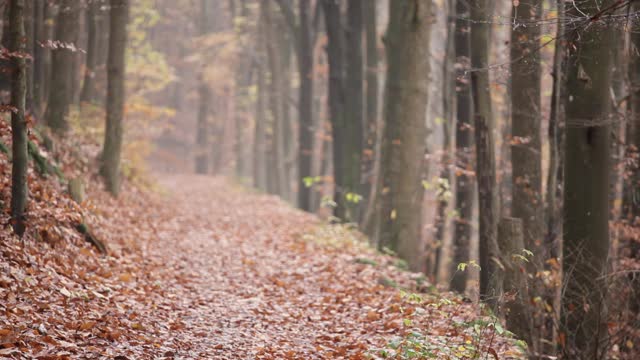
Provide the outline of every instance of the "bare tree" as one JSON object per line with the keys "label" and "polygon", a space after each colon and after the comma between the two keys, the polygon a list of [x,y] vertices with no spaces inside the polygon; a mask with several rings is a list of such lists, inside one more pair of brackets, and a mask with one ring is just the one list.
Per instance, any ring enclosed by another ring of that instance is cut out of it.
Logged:
{"label": "bare tree", "polygon": [[380,213],[379,247],[388,247],[408,261],[410,268],[420,271],[423,267],[422,260],[421,213],[424,189],[421,182],[423,173],[427,131],[425,118],[428,95],[429,71],[429,42],[431,26],[431,10],[428,2],[415,0],[411,1],[390,1],[389,6],[390,18],[386,37],[387,55],[387,79],[385,88],[384,129],[383,137],[380,182],[376,199]]}
{"label": "bare tree", "polygon": [[125,52],[127,40],[127,28],[129,9],[129,0],[111,0],[110,27],[108,64],[107,110],[104,147],[102,154],[102,163],[101,172],[104,178],[107,189],[112,195],[117,196],[120,190],[120,168],[123,132],[123,123],[125,96]]}
{"label": "bare tree", "polygon": [[25,54],[26,49],[24,39],[25,34],[24,25],[24,18],[25,4],[24,0],[11,0],[9,4],[10,20],[9,30],[10,34],[10,49],[12,53],[11,82],[11,105],[14,109],[11,115],[12,141],[12,168],[11,211],[12,225],[15,233],[22,237],[25,230],[25,219],[24,215],[28,200],[27,172],[28,168],[28,152],[27,123],[25,117],[25,104],[27,81]]}

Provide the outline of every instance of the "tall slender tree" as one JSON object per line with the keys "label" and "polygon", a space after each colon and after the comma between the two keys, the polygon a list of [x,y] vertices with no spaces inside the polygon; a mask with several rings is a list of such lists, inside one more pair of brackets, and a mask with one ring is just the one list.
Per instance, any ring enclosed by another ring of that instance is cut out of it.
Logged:
{"label": "tall slender tree", "polygon": [[475,139],[476,143],[476,174],[478,186],[479,224],[479,255],[481,271],[480,276],[480,297],[496,308],[498,298],[497,287],[493,284],[498,278],[497,273],[500,267],[497,262],[500,256],[497,241],[497,220],[499,216],[499,208],[497,195],[494,130],[494,121],[492,112],[491,93],[489,74],[489,58],[491,39],[491,26],[490,21],[493,8],[493,0],[475,0],[470,2],[471,30],[470,34],[471,48],[471,65],[473,69],[471,75],[471,83],[473,99]]}
{"label": "tall slender tree", "polygon": [[[346,58],[345,65],[345,88],[347,96],[345,103],[345,130],[348,137],[344,143],[343,154],[347,161],[343,170],[345,178],[343,182],[348,191],[361,196],[361,164],[365,133],[364,122],[364,87],[363,48],[362,44],[363,32],[363,0],[349,0],[347,4],[345,35],[345,54]],[[351,213],[345,215],[348,219],[358,221],[360,217],[360,206],[348,204]],[[347,198],[347,203],[351,202]]]}
{"label": "tall slender tree", "polygon": [[284,139],[284,132],[286,124],[283,104],[284,102],[284,63],[281,51],[282,40],[275,13],[271,5],[271,1],[266,1],[264,13],[265,27],[267,34],[266,48],[267,52],[267,62],[269,70],[268,84],[269,90],[268,94],[269,106],[269,111],[272,128],[271,137],[271,148],[269,153],[270,161],[269,171],[271,180],[271,192],[286,198],[286,186],[287,178],[285,164],[285,159],[286,149]]}
{"label": "tall slender tree", "polygon": [[104,178],[107,189],[112,195],[117,196],[120,190],[120,168],[123,131],[123,123],[125,96],[125,52],[127,41],[127,27],[129,12],[129,0],[110,0],[110,28],[108,66],[107,107],[105,138],[102,156],[102,165],[101,172]]}
{"label": "tall slender tree", "polygon": [[541,123],[541,73],[539,45],[541,31],[539,23],[542,11],[542,0],[522,0],[512,6],[512,16],[514,24],[511,29],[511,70],[512,144],[511,149],[512,171],[512,217],[522,218],[525,244],[527,248],[535,253],[534,262],[539,270],[542,263],[542,248],[544,231],[541,156],[542,151],[540,135]]}
{"label": "tall slender tree", "polygon": [[33,1],[33,36],[32,40],[33,44],[33,59],[32,63],[33,71],[32,110],[35,116],[39,119],[41,112],[41,108],[43,101],[44,95],[43,91],[44,87],[44,50],[42,45],[44,28],[44,18],[45,2],[41,1]]}
{"label": "tall slender tree", "polygon": [[430,2],[412,0],[410,1],[390,1],[389,6],[389,23],[386,37],[387,55],[387,79],[385,87],[384,129],[380,181],[377,198],[380,214],[379,246],[391,248],[407,261],[412,269],[420,271],[423,267],[422,260],[421,213],[424,189],[421,182],[423,173],[427,131],[425,118],[428,95],[429,73],[429,44],[431,24],[431,13]]}
{"label": "tall slender tree", "polygon": [[612,46],[611,37],[611,26],[607,23],[592,17],[610,6],[612,1],[589,0],[581,2],[580,7],[567,6],[567,16],[584,19],[568,35],[567,103],[565,113],[566,125],[563,248],[564,293],[561,314],[561,334],[566,338],[564,351],[567,358],[599,358],[604,351],[603,341],[607,331],[604,311],[606,307],[605,288],[605,279],[609,245],[609,203],[608,199],[609,183],[610,123],[609,119],[611,74],[610,63]]}
{"label": "tall slender tree", "polygon": [[298,62],[300,82],[299,91],[299,105],[298,109],[299,123],[299,141],[298,158],[299,176],[298,206],[305,211],[311,211],[311,188],[305,185],[305,178],[312,176],[312,157],[314,144],[313,137],[313,83],[314,79],[313,62],[313,52],[311,20],[310,8],[312,3],[308,0],[299,0],[299,15],[300,19],[299,30],[299,40]]}
{"label": "tall slender tree", "polygon": [[366,49],[366,62],[365,77],[366,81],[365,98],[364,139],[364,145],[362,163],[362,194],[367,197],[367,207],[360,226],[366,231],[371,227],[374,199],[376,192],[375,188],[376,174],[376,163],[379,158],[379,151],[375,150],[379,148],[380,127],[379,120],[379,83],[378,79],[379,65],[377,23],[377,10],[375,1],[364,1],[363,6]]}
{"label": "tall slender tree", "polygon": [[93,0],[88,3],[87,10],[86,20],[88,31],[86,61],[84,69],[84,80],[80,98],[80,102],[94,102],[96,99],[96,69],[98,62],[99,43],[98,39],[100,32],[105,30],[101,28],[102,20],[102,0]]}
{"label": "tall slender tree", "polygon": [[[206,80],[205,70],[207,66],[203,64],[201,68],[203,72],[199,75],[198,94],[198,104],[196,142],[196,160],[195,169],[197,174],[207,174],[209,171],[209,166],[211,162],[209,158],[210,132],[209,116],[211,99],[211,92]],[[203,36],[209,33],[211,29],[211,12],[212,2],[205,0],[200,0],[200,14],[198,26],[199,26],[199,34]]]}
{"label": "tall slender tree", "polygon": [[472,98],[469,77],[466,72],[470,65],[470,24],[467,20],[470,15],[469,3],[465,0],[455,0],[456,4],[455,44],[456,74],[456,124],[455,128],[456,146],[456,166],[462,171],[458,171],[455,182],[455,207],[457,214],[454,225],[453,244],[453,257],[450,271],[452,275],[451,289],[464,293],[467,281],[467,271],[458,271],[458,264],[470,261],[470,250],[471,226],[474,197],[473,177],[468,174],[473,167],[473,154],[472,147],[473,143],[472,120]]}
{"label": "tall slender tree", "polygon": [[11,71],[11,105],[14,109],[11,115],[12,141],[12,172],[11,211],[12,225],[15,233],[22,237],[25,230],[25,211],[28,199],[27,173],[28,167],[28,150],[27,123],[25,117],[25,104],[27,81],[25,54],[26,48],[24,39],[25,35],[24,22],[25,0],[11,0],[9,4],[10,18],[9,30],[10,34],[10,50],[12,54],[11,60],[12,64]]}
{"label": "tall slender tree", "polygon": [[346,194],[350,191],[349,186],[345,182],[347,162],[345,148],[345,144],[349,138],[349,134],[347,133],[345,107],[346,97],[344,83],[345,76],[343,27],[341,23],[342,18],[339,3],[335,0],[322,0],[326,31],[328,39],[327,52],[329,67],[329,87],[328,91],[329,115],[332,127],[334,194],[334,201],[336,205],[334,211],[335,216],[341,219],[345,219],[347,214]]}
{"label": "tall slender tree", "polygon": [[56,46],[52,51],[52,67],[47,108],[45,116],[47,125],[58,134],[63,134],[69,129],[69,125],[67,117],[70,105],[73,99],[73,60],[76,49],[75,39],[78,30],[80,5],[77,0],[60,0],[59,11],[56,21],[55,38],[56,42]]}

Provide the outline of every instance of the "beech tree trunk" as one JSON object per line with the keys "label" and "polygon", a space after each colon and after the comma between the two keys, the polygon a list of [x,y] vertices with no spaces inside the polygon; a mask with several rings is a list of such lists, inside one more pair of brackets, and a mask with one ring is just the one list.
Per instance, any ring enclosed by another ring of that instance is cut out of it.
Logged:
{"label": "beech tree trunk", "polygon": [[541,28],[534,24],[541,19],[542,7],[542,0],[521,0],[518,6],[512,6],[512,18],[515,23],[511,31],[511,84],[512,132],[511,160],[512,164],[512,216],[523,220],[524,246],[535,254],[529,271],[534,273],[542,268],[543,258],[542,248],[544,231],[541,156],[542,151],[540,135],[541,121],[541,72],[539,47]]}
{"label": "beech tree trunk", "polygon": [[421,182],[423,173],[427,131],[425,118],[428,95],[429,73],[429,50],[431,19],[430,1],[414,0],[410,1],[390,1],[389,6],[389,24],[386,37],[387,55],[387,78],[385,92],[384,126],[380,180],[376,202],[380,202],[379,247],[388,247],[408,262],[411,270],[422,270],[424,267],[422,255],[423,251],[423,240],[421,234],[422,203],[424,190]]}
{"label": "beech tree trunk", "polygon": [[286,192],[284,185],[286,181],[284,129],[285,124],[283,102],[283,88],[284,79],[282,54],[280,50],[281,41],[279,31],[276,26],[276,21],[274,18],[274,12],[270,5],[267,1],[265,12],[265,22],[267,34],[266,46],[267,52],[267,62],[269,70],[269,92],[268,97],[272,128],[269,171],[271,175],[271,192],[285,198]]}
{"label": "beech tree trunk", "polygon": [[[14,109],[11,115],[12,139],[12,167],[11,212],[12,225],[15,233],[21,237],[25,230],[25,219],[24,215],[28,200],[28,186],[27,182],[28,160],[28,152],[27,123],[25,117],[25,104],[27,81],[26,65],[25,58],[21,56],[11,56],[11,105]],[[9,48],[12,53],[18,52],[22,53],[26,52],[25,41],[24,18],[25,4],[24,0],[11,0],[9,4],[10,20],[9,30],[10,34]]]}
{"label": "beech tree trunk", "polygon": [[[345,117],[344,130],[346,134],[342,156],[346,158],[343,183],[346,189],[353,194],[363,196],[361,180],[361,164],[365,130],[364,125],[364,83],[362,38],[363,34],[363,2],[368,0],[349,0],[347,4],[346,24],[345,33],[346,39],[345,44],[346,68],[345,86],[347,98],[345,100]],[[361,202],[347,199],[345,203],[348,209],[345,219],[353,221],[360,221]]]}
{"label": "beech tree trunk", "polygon": [[44,80],[44,59],[43,59],[45,51],[41,44],[44,39],[44,18],[45,2],[41,1],[33,1],[33,36],[32,40],[33,44],[33,58],[32,62],[33,72],[32,109],[35,117],[39,119],[44,96],[43,90]]}
{"label": "beech tree trunk", "polygon": [[471,116],[472,112],[472,100],[469,76],[464,72],[470,68],[470,24],[467,20],[470,15],[468,0],[456,0],[455,46],[456,72],[456,113],[457,119],[455,127],[456,145],[456,167],[462,170],[456,175],[455,196],[455,207],[457,214],[454,225],[453,244],[453,257],[450,270],[452,275],[451,289],[463,293],[465,292],[467,280],[467,271],[458,271],[458,264],[470,261],[470,250],[471,226],[474,198],[474,178],[467,173],[473,169],[473,137]]}
{"label": "beech tree trunk", "polygon": [[69,130],[68,115],[69,107],[73,100],[73,74],[74,70],[73,66],[75,53],[75,41],[78,29],[79,19],[79,2],[76,0],[60,0],[59,11],[56,22],[55,38],[59,43],[58,47],[52,50],[52,64],[48,103],[45,116],[48,126],[55,132],[61,135],[65,133]]}
{"label": "beech tree trunk", "polygon": [[507,328],[515,334],[519,339],[528,340],[532,339],[533,326],[529,311],[529,296],[527,288],[527,278],[525,267],[526,262],[520,258],[512,256],[522,254],[522,249],[525,247],[523,229],[523,220],[516,218],[502,218],[498,227],[498,240],[501,253],[502,262],[505,267],[503,285],[503,290],[506,295],[507,300],[505,304],[505,315]]}
{"label": "beech tree trunk", "polygon": [[332,126],[334,197],[335,206],[334,214],[337,218],[347,220],[346,194],[351,191],[349,184],[345,183],[348,163],[345,143],[350,141],[346,124],[347,120],[345,111],[346,107],[343,31],[339,3],[335,0],[322,0],[324,17],[328,39],[327,52],[329,67],[329,88],[328,92],[329,116]]}
{"label": "beech tree trunk", "polygon": [[300,82],[299,91],[299,104],[298,108],[299,124],[298,163],[299,170],[298,179],[298,206],[303,210],[308,211],[312,211],[311,202],[311,188],[306,186],[304,179],[312,176],[312,157],[314,145],[313,136],[313,86],[314,78],[312,33],[310,17],[310,0],[299,0],[299,15],[300,19],[299,30],[299,41],[298,62]]}
{"label": "beech tree trunk", "polygon": [[267,191],[266,147],[265,130],[266,125],[265,112],[265,92],[264,65],[258,63],[257,76],[257,91],[256,108],[255,127],[253,163],[254,181],[254,186],[263,191]]}
{"label": "beech tree trunk", "polygon": [[377,180],[376,165],[380,154],[376,149],[380,147],[378,139],[380,134],[379,113],[379,104],[378,57],[377,10],[376,8],[377,4],[375,1],[364,1],[363,6],[365,29],[366,51],[366,66],[365,77],[366,81],[365,96],[364,141],[364,149],[362,155],[362,193],[366,200],[366,208],[364,216],[361,222],[361,228],[367,231],[371,226],[372,216],[374,212],[374,207],[376,191],[375,185]]}
{"label": "beech tree trunk", "polygon": [[[210,150],[211,126],[209,122],[210,104],[213,101],[209,87],[206,80],[206,64],[202,64],[202,66],[198,81],[198,108],[196,130],[196,147],[195,168],[196,174],[205,174],[209,173],[209,166],[212,162],[208,155]],[[211,29],[211,23],[213,20],[210,16],[213,9],[210,1],[206,0],[200,0],[199,34],[202,36],[208,34]],[[222,149],[217,150],[222,152]]]}
{"label": "beech tree trunk", "polygon": [[80,102],[93,103],[96,99],[96,85],[95,80],[96,74],[97,58],[99,50],[98,47],[99,43],[98,38],[100,32],[104,30],[100,28],[101,19],[100,19],[102,11],[101,10],[102,2],[98,0],[92,0],[87,6],[87,11],[86,20],[88,31],[88,36],[86,54],[86,60],[84,74],[84,80],[80,98]]}
{"label": "beech tree trunk", "polygon": [[108,62],[107,110],[104,146],[102,156],[102,173],[107,189],[113,196],[117,196],[120,190],[120,166],[123,131],[123,121],[125,97],[125,52],[127,40],[127,28],[129,9],[129,0],[111,0],[109,51]]}
{"label": "beech tree trunk", "polygon": [[499,295],[499,289],[492,288],[493,278],[499,276],[499,251],[497,243],[497,220],[499,215],[498,190],[496,179],[494,123],[491,101],[491,92],[488,66],[489,62],[491,25],[490,23],[493,6],[492,0],[475,0],[470,2],[471,34],[471,65],[474,70],[471,74],[471,81],[474,109],[474,119],[476,150],[476,175],[478,183],[479,227],[480,290],[481,299],[489,303],[495,311],[497,307],[497,302]]}
{"label": "beech tree trunk", "polygon": [[[588,23],[569,34],[567,47],[568,55],[566,126],[563,249],[564,290],[561,317],[561,333],[566,339],[564,353],[569,358],[580,358],[597,359],[603,352],[607,329],[604,311],[606,307],[605,279],[609,245],[609,203],[608,198],[609,188],[610,120],[609,122],[611,71],[610,66],[611,52],[613,45],[610,40],[612,35],[611,26],[607,23],[595,21],[598,23]],[[582,1],[579,12],[575,7],[567,6],[567,15],[571,17],[593,16],[611,4],[611,1]]]}

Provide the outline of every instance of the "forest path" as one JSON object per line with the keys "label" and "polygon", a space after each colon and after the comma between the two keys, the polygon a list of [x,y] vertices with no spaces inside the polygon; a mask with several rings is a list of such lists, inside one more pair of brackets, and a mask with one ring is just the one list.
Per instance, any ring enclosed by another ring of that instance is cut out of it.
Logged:
{"label": "forest path", "polygon": [[[184,283],[177,282],[173,288],[174,296],[180,299],[178,307],[174,309],[183,324],[172,334],[174,342],[188,348],[185,353],[176,355],[212,358],[333,358],[361,353],[370,347],[360,338],[366,330],[367,311],[363,311],[362,299],[373,296],[383,288],[377,284],[373,267],[354,262],[354,256],[338,251],[320,251],[310,242],[303,239],[303,235],[319,225],[318,218],[295,209],[274,197],[253,193],[215,177],[189,176],[161,176],[160,184],[171,193],[170,202],[178,216],[172,219],[175,224],[166,227],[167,232],[159,234],[161,241],[150,246],[150,254],[166,263]],[[359,302],[351,296],[358,292]],[[183,233],[176,237],[176,227]]]}
{"label": "forest path", "polygon": [[403,298],[396,286],[412,290],[419,289],[420,276],[398,269],[396,258],[378,254],[357,241],[352,233],[341,228],[323,225],[316,217],[297,210],[275,197],[256,193],[219,178],[189,175],[160,176],[160,183],[169,193],[164,201],[175,215],[157,226],[157,240],[148,244],[147,253],[153,262],[162,264],[163,303],[153,306],[161,309],[154,327],[169,330],[158,333],[164,354],[173,358],[306,359],[365,359],[376,348],[385,346],[393,337],[411,332],[423,332],[427,336],[420,342],[441,355],[457,353],[461,357],[475,353],[474,346],[494,349],[501,354],[509,353],[507,342],[490,336],[491,330],[475,339],[470,332],[454,324],[478,318],[477,308],[449,295],[450,302],[442,301],[441,295],[425,296],[422,303]]}

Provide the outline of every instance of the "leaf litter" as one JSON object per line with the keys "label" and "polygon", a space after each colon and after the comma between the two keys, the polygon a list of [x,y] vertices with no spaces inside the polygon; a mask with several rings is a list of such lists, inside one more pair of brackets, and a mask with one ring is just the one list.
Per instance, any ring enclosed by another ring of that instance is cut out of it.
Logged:
{"label": "leaf litter", "polygon": [[[485,318],[478,306],[450,293],[439,293],[419,275],[402,270],[396,258],[371,250],[359,234],[346,226],[325,224],[316,217],[295,209],[275,197],[258,194],[219,178],[191,175],[159,176],[160,188],[145,190],[128,183],[118,200],[108,196],[94,175],[87,183],[87,200],[77,206],[55,178],[41,179],[31,168],[29,176],[31,196],[27,219],[29,230],[22,240],[12,235],[7,201],[0,203],[0,357],[19,359],[134,359],[155,358],[178,359],[343,359],[406,358],[416,349],[401,340],[418,336],[430,346],[429,354],[444,359],[484,358],[488,354],[504,359],[523,357],[513,340],[489,327],[476,334],[473,326],[460,326]],[[90,224],[96,236],[109,246],[108,254],[102,256],[74,230],[74,224],[83,219]],[[10,199],[10,160],[0,153],[0,199]]]}

